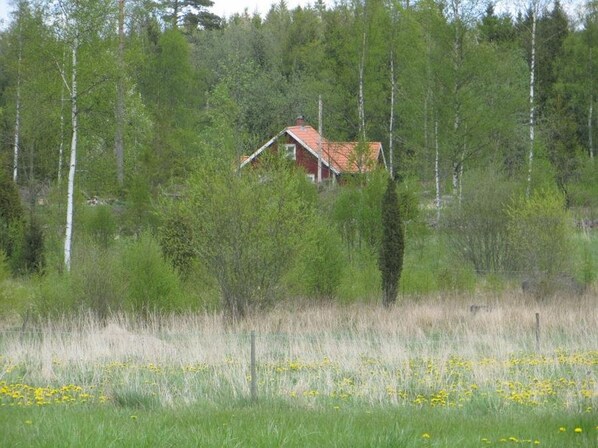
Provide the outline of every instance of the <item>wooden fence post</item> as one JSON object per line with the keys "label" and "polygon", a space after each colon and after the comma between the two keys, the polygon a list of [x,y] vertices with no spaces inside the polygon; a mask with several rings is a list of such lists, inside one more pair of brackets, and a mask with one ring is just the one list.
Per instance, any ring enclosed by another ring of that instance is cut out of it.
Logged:
{"label": "wooden fence post", "polygon": [[257,384],[256,361],[255,337],[254,330],[251,333],[251,368],[250,366],[251,371],[250,376],[251,374],[251,382],[250,386],[251,396],[252,403],[257,401]]}
{"label": "wooden fence post", "polygon": [[536,351],[539,352],[540,350],[540,313],[536,313]]}

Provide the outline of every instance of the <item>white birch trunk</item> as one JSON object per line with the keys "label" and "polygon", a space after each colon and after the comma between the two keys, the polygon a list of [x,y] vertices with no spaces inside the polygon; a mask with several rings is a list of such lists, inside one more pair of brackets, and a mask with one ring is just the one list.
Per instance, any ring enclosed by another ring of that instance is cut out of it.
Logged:
{"label": "white birch trunk", "polygon": [[[454,111],[453,129],[455,140],[455,145],[461,146],[461,153],[463,152],[462,143],[459,136],[461,124],[461,105],[459,96],[460,94],[460,77],[462,66],[463,58],[461,42],[462,36],[462,25],[460,21],[460,11],[461,2],[458,0],[452,0],[452,10],[454,15],[455,25],[455,35],[453,45],[453,68],[455,76],[455,83],[453,87],[453,99],[454,103],[453,107]],[[452,155],[453,161],[453,180],[452,184],[453,188],[453,196],[457,197],[461,200],[459,187],[461,174],[461,164],[457,161],[458,153],[456,152]],[[453,150],[458,151],[457,147]]]}
{"label": "white birch trunk", "polygon": [[588,130],[589,138],[588,136],[589,150],[589,155],[591,160],[595,159],[594,158],[593,137],[593,97],[591,97],[590,102],[588,116]]}
{"label": "white birch trunk", "polygon": [[71,94],[71,108],[72,130],[71,150],[68,182],[67,205],[66,227],[64,249],[64,264],[67,271],[71,271],[71,252],[72,244],[73,222],[74,183],[75,179],[76,165],[77,158],[76,154],[77,148],[77,139],[78,125],[77,120],[78,116],[77,101],[77,64],[78,38],[75,37],[72,50],[72,67]]}
{"label": "white birch trunk", "polygon": [[389,170],[391,179],[394,179],[394,160],[393,141],[394,119],[394,111],[395,95],[396,83],[394,67],[394,53],[391,49],[390,62],[391,88],[390,114],[389,125],[389,164],[388,168]]}
{"label": "white birch trunk", "polygon": [[15,128],[14,141],[13,174],[13,181],[16,183],[18,179],[18,164],[20,145],[20,133],[21,111],[21,75],[22,53],[22,25],[19,23],[19,45],[18,54],[17,77],[16,106]]}
{"label": "white birch trunk", "polygon": [[[60,119],[60,138],[58,160],[58,170],[57,175],[58,185],[60,188],[62,181],[62,172],[64,153],[64,115],[65,93],[65,83],[63,82],[61,89],[61,96]],[[63,50],[63,61],[61,71],[61,75],[64,82],[65,78],[66,54]]]}
{"label": "white birch trunk", "polygon": [[530,140],[529,144],[528,165],[528,172],[526,196],[529,197],[531,193],[531,188],[534,156],[535,136],[535,78],[536,62],[535,58],[536,48],[536,26],[537,16],[536,5],[534,4],[532,11],[532,30],[530,74],[530,85],[529,102],[530,106],[529,123],[529,136]]}
{"label": "white birch trunk", "polygon": [[20,73],[17,80],[16,105],[15,132],[14,138],[13,171],[13,181],[16,183],[18,179],[18,165],[20,142],[20,117],[21,119],[20,110]]}
{"label": "white birch trunk", "polygon": [[593,87],[594,85],[593,70],[593,49],[594,48],[590,47],[589,52],[589,57],[590,77],[592,80],[591,87],[590,100],[588,116],[588,133],[589,155],[592,162],[594,158],[593,133],[593,121],[594,123],[593,114],[594,95],[594,91]]}
{"label": "white birch trunk", "polygon": [[362,40],[362,52],[359,67],[359,106],[358,110],[359,118],[360,133],[364,141],[366,140],[365,120],[364,89],[364,70],[365,66],[366,44],[366,33],[364,30]]}
{"label": "white birch trunk", "polygon": [[436,195],[435,202],[437,223],[440,219],[440,212],[442,205],[441,199],[440,182],[440,174],[439,151],[438,128],[438,120],[436,117],[435,122],[434,130],[435,146],[435,165],[434,169],[435,177],[435,185]]}
{"label": "white birch trunk", "polygon": [[318,155],[317,178],[317,182],[319,185],[322,181],[322,142],[323,124],[322,119],[323,121],[323,107],[322,98],[319,94],[318,105],[318,131],[319,135],[318,142]]}
{"label": "white birch trunk", "polygon": [[117,82],[116,115],[115,146],[115,154],[117,173],[117,180],[120,187],[124,186],[124,136],[125,106],[124,65],[124,4],[125,0],[119,0],[119,16],[118,29],[119,35],[118,62],[119,72]]}

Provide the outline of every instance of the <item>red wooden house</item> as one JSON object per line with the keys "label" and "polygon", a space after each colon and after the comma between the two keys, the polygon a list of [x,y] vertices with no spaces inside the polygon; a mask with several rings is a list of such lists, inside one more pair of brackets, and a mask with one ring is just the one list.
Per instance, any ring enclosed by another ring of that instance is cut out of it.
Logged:
{"label": "red wooden house", "polygon": [[366,142],[365,146],[359,147],[359,142],[331,142],[324,138],[312,127],[306,124],[303,118],[299,117],[296,122],[295,126],[291,126],[284,129],[249,156],[241,161],[241,168],[249,164],[254,165],[258,162],[260,155],[270,152],[278,153],[283,152],[283,154],[305,170],[306,174],[315,182],[317,178],[319,153],[321,147],[321,174],[322,180],[330,179],[339,180],[344,177],[361,173],[365,173],[373,170],[380,165],[386,165],[381,142]]}

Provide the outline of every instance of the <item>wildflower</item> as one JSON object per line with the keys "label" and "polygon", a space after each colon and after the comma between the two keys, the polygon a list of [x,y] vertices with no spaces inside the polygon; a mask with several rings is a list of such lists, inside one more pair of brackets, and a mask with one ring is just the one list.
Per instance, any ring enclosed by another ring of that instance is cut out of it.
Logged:
{"label": "wildflower", "polygon": [[559,432],[566,432],[566,428],[564,427],[560,427],[559,430]]}
{"label": "wildflower", "polygon": [[580,427],[576,427],[574,430],[575,433],[582,433],[582,428]]}
{"label": "wildflower", "polygon": [[534,445],[540,445],[540,441],[538,440],[534,440]]}
{"label": "wildflower", "polygon": [[427,433],[423,433],[422,436],[422,438],[426,439],[430,439],[432,437]]}
{"label": "wildflower", "polygon": [[27,420],[26,419],[25,424],[30,425],[32,425],[32,421],[31,420]]}

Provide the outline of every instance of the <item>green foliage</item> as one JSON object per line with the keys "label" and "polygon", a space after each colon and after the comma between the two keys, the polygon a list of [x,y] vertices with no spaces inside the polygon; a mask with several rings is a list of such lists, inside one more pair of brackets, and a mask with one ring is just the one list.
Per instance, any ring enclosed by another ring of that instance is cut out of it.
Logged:
{"label": "green foliage", "polygon": [[194,246],[194,231],[192,219],[176,204],[166,204],[161,212],[162,218],[158,231],[160,246],[165,257],[170,261],[172,265],[183,278],[187,278],[192,268],[193,262],[196,257]]}
{"label": "green foliage", "polygon": [[337,294],[339,300],[343,303],[365,302],[378,303],[381,295],[381,274],[378,265],[378,257],[373,251],[364,248],[353,252],[350,262],[343,271]]}
{"label": "green foliage", "polygon": [[21,257],[22,270],[29,274],[36,273],[40,274],[44,272],[45,264],[44,234],[37,217],[31,216],[30,221],[26,228],[23,240],[23,247]]}
{"label": "green foliage", "polygon": [[541,294],[551,294],[556,288],[559,277],[572,272],[572,236],[571,219],[565,207],[565,200],[563,195],[553,190],[544,190],[533,193],[530,198],[517,201],[508,209],[509,223],[509,237],[514,253],[518,268],[525,276],[537,283],[543,285]]}
{"label": "green foliage", "polygon": [[34,305],[36,297],[36,290],[30,282],[14,280],[9,278],[0,282],[0,317],[10,322],[14,320],[20,325],[27,314],[31,310]]}
{"label": "green foliage", "polygon": [[383,300],[384,305],[388,306],[395,303],[397,295],[403,264],[405,245],[405,233],[395,183],[389,176],[387,183],[387,187],[382,202],[382,227],[383,233],[380,251],[379,266],[382,278]]}
{"label": "green foliage", "polygon": [[114,240],[117,229],[117,225],[110,206],[100,205],[93,207],[89,207],[87,210],[84,226],[86,230],[90,235],[95,243],[100,247],[106,250]]}
{"label": "green foliage", "polygon": [[249,309],[270,303],[275,299],[282,278],[289,270],[299,247],[306,224],[310,222],[311,206],[300,194],[300,185],[308,181],[302,173],[288,170],[283,163],[273,159],[270,165],[257,170],[246,170],[238,174],[231,171],[227,164],[223,166],[204,164],[198,167],[188,185],[189,191],[188,212],[192,219],[196,233],[195,246],[199,261],[207,267],[219,284],[224,308],[232,318],[243,317]]}
{"label": "green foliage", "polygon": [[[54,271],[50,271],[37,282],[36,289],[35,302],[34,307],[37,314],[43,317],[60,317],[73,314],[80,309],[79,298],[75,291],[73,279],[74,273],[62,273]],[[78,279],[84,280],[81,275]]]}
{"label": "green foliage", "polygon": [[476,281],[475,273],[466,266],[462,265],[460,266],[445,266],[440,269],[437,274],[437,286],[439,291],[446,292],[474,292]]}
{"label": "green foliage", "polygon": [[367,175],[365,186],[359,184],[363,181],[358,179],[357,185],[350,183],[340,188],[332,209],[332,220],[340,231],[346,246],[351,254],[356,249],[361,248],[364,244],[371,250],[378,251],[382,236],[381,203],[386,185],[387,174],[381,169]]}
{"label": "green foliage", "polygon": [[10,277],[10,269],[6,255],[0,249],[0,284],[1,284]]}
{"label": "green foliage", "polygon": [[582,207],[588,212],[594,212],[598,218],[598,182],[595,181],[598,179],[598,163],[595,162],[591,163],[586,163],[580,169],[577,174],[577,178],[570,182],[567,187],[567,196],[570,206],[575,207]]}
{"label": "green foliage", "polygon": [[508,220],[507,209],[516,191],[516,185],[503,177],[494,169],[485,169],[480,171],[469,173],[464,184],[463,198],[459,203],[454,203],[444,211],[442,225],[447,235],[450,246],[462,260],[472,265],[479,274],[500,273],[512,269],[512,250],[508,236]]}
{"label": "green foliage", "polygon": [[[23,212],[17,186],[4,170],[0,166],[0,251],[3,251],[7,258],[11,260],[18,258],[22,236]],[[14,262],[10,261],[13,266],[18,265],[18,261]]]}
{"label": "green foliage", "polygon": [[341,239],[337,232],[325,219],[313,216],[312,222],[307,223],[307,227],[295,262],[287,279],[294,293],[311,297],[335,298],[343,273],[347,267]]}
{"label": "green foliage", "polygon": [[147,177],[148,173],[139,172],[130,181],[128,190],[126,194],[126,207],[123,219],[124,226],[127,233],[138,235],[144,230],[155,226],[155,217],[152,213],[153,209],[152,205],[151,184],[150,186],[151,179]]}
{"label": "green foliage", "polygon": [[163,258],[160,246],[150,233],[144,231],[138,239],[127,244],[122,255],[120,268],[123,275],[124,297],[123,308],[138,312],[147,313],[153,311],[169,311],[180,310],[183,300],[179,278],[173,267]]}
{"label": "green foliage", "polygon": [[70,304],[64,303],[68,308],[63,311],[69,314],[82,310],[91,310],[101,318],[106,318],[109,314],[122,308],[125,304],[127,292],[123,277],[125,273],[121,266],[124,254],[116,249],[112,250],[105,249],[95,244],[91,241],[80,241],[76,250],[76,263],[73,264],[70,276],[70,295],[74,301]]}

